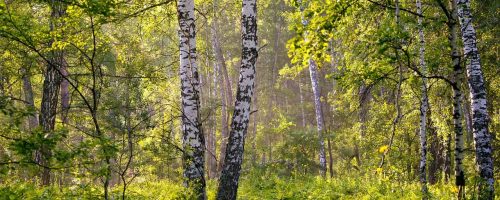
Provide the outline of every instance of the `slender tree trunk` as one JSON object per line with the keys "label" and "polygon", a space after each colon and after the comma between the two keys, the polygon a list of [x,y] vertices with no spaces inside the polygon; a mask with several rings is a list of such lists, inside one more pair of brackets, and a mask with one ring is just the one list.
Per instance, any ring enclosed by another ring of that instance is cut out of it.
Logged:
{"label": "slender tree trunk", "polygon": [[334,174],[333,163],[333,156],[331,140],[330,138],[327,138],[327,142],[329,155],[329,168],[330,178],[333,178]]}
{"label": "slender tree trunk", "polygon": [[360,133],[358,137],[356,137],[355,142],[355,154],[358,166],[360,168],[362,163],[361,158],[361,153],[359,149],[359,141],[363,139],[365,137],[366,133],[366,127],[367,117],[369,109],[369,103],[371,99],[371,92],[369,87],[368,87],[363,83],[360,88],[359,97],[359,103],[360,109],[358,115],[359,115],[360,129]]}
{"label": "slender tree trunk", "polygon": [[[34,100],[34,96],[33,92],[29,70],[30,69],[24,68],[22,68],[23,78],[23,83],[24,99],[28,107],[34,111],[33,115],[29,116],[28,117],[28,127],[31,132],[39,126],[38,117],[38,113],[35,108]],[[33,153],[33,158],[35,162],[39,163],[41,158],[41,154],[39,150],[35,150]]]}
{"label": "slender tree trunk", "polygon": [[305,128],[307,124],[306,123],[305,108],[304,110],[305,104],[305,100],[304,93],[303,88],[304,90],[304,84],[302,78],[303,77],[299,74],[298,76],[299,82],[298,81],[299,88],[300,106],[299,104],[301,111],[301,124],[303,128]]}
{"label": "slender tree trunk", "polygon": [[245,140],[245,136],[249,125],[250,109],[254,90],[255,70],[255,64],[257,60],[258,53],[257,48],[257,5],[256,0],[243,0],[242,11],[242,55],[239,81],[238,85],[234,111],[231,126],[231,130],[227,147],[224,165],[220,179],[220,183],[218,188],[217,199],[222,200],[232,200],[236,199],[240,173],[243,156]]}
{"label": "slender tree trunk", "polygon": [[494,199],[494,174],[491,143],[490,144],[491,137],[488,130],[489,116],[487,110],[487,96],[484,79],[482,71],[479,52],[477,47],[476,32],[472,21],[472,17],[469,0],[457,0],[457,11],[459,20],[461,27],[462,38],[464,47],[464,53],[466,60],[466,64],[468,83],[470,90],[471,102],[473,134],[476,152],[476,162],[480,177],[482,179],[479,185],[479,199]]}
{"label": "slender tree trunk", "polygon": [[[64,61],[64,52],[61,50],[51,50],[49,57],[49,62],[45,71],[45,77],[43,85],[43,90],[39,123],[42,127],[43,131],[47,133],[50,136],[55,127],[55,123],[60,85],[61,81],[61,76],[59,71]],[[46,144],[42,144],[40,151],[41,155],[39,164],[44,167],[41,176],[41,184],[45,186],[49,185],[51,182],[51,178],[50,161],[52,154],[50,147],[46,146]],[[50,30],[55,30],[61,25],[56,21],[63,16],[65,12],[65,7],[61,1],[52,0],[50,5],[51,9]],[[50,46],[53,44],[54,40],[51,39]]]}
{"label": "slender tree trunk", "polygon": [[[216,149],[216,133],[217,127],[216,116],[217,116],[215,113],[210,116],[210,130],[207,139],[208,152],[207,156],[208,162],[208,170],[209,174],[208,175],[209,179],[212,179],[217,177],[217,170]],[[212,74],[213,82],[213,87],[210,92],[213,99],[217,98],[217,86],[218,86],[217,82],[217,78],[218,68],[216,64]]]}
{"label": "slender tree trunk", "polygon": [[36,111],[35,110],[34,97],[29,70],[25,68],[22,68],[23,72],[23,78],[22,76],[23,83],[24,99],[26,103],[29,108],[34,110],[35,111],[32,116],[28,116],[28,124],[29,130],[34,130],[37,126],[38,128],[38,115]]}
{"label": "slender tree trunk", "polygon": [[444,162],[443,156],[444,148],[441,142],[442,138],[438,134],[431,117],[432,113],[431,108],[428,103],[427,116],[427,139],[429,144],[428,149],[428,154],[430,155],[430,159],[428,162],[428,184],[435,184],[439,181],[440,171]]}
{"label": "slender tree trunk", "polygon": [[[68,121],[67,114],[68,116],[70,98],[69,89],[69,85],[68,81],[64,78],[63,78],[61,82],[61,86],[60,90],[61,94],[61,117],[63,124],[66,124]],[[67,67],[68,69],[68,65],[66,61],[64,60],[63,59],[63,63],[61,66],[61,73],[63,77],[67,77],[68,77],[69,73]]]}
{"label": "slender tree trunk", "polygon": [[[401,96],[402,90],[401,92],[401,87],[403,80],[403,69],[400,60],[399,53],[400,47],[398,47],[393,50],[395,50],[395,54],[398,67],[398,76],[399,74],[398,81],[396,91],[394,104],[395,104],[396,111],[396,115],[392,123],[391,134],[388,144],[388,149],[383,152],[380,163],[378,168],[382,168],[385,163],[385,159],[386,157],[389,153],[392,148],[393,143],[396,132],[396,127],[402,117],[401,108],[400,106],[401,102],[400,103]],[[397,29],[397,31],[400,31],[401,27],[400,26],[400,17],[399,0],[395,0],[395,18]]]}
{"label": "slender tree trunk", "polygon": [[[321,98],[320,86],[319,85],[317,67],[315,61],[311,58],[309,58],[308,63],[309,71],[313,93],[313,95],[315,106],[315,111],[317,126],[319,145],[319,160],[320,174],[324,179],[326,176],[326,162],[325,147],[323,138],[324,126],[324,120],[320,97]],[[302,22],[303,26],[307,26],[309,22],[303,17]],[[308,41],[307,40],[307,33],[304,34],[304,40]],[[303,13],[304,7],[301,6],[301,12]]]}
{"label": "slender tree trunk", "polygon": [[[229,78],[229,74],[227,68],[227,67],[222,49],[218,31],[219,30],[218,23],[218,18],[215,14],[214,19],[214,20],[212,24],[213,33],[212,37],[212,44],[215,52],[215,56],[220,68],[223,79],[225,85],[226,99],[227,102],[231,102],[234,100],[233,97],[231,79]],[[215,0],[214,3],[214,10],[217,10],[217,0]]]}
{"label": "slender tree trunk", "polygon": [[[462,122],[461,103],[462,105],[462,94],[459,89],[454,87],[453,90],[453,121],[455,136],[455,185],[458,187],[459,191],[458,195],[458,199],[465,199],[465,174],[463,164],[464,153],[463,155],[464,147],[464,140]],[[454,76],[456,79],[456,75],[460,74],[461,69],[456,70],[455,66],[460,67],[460,63],[454,61]],[[455,81],[455,84],[458,84],[460,82]],[[458,55],[458,62],[460,58]]]}
{"label": "slender tree trunk", "polygon": [[[420,147],[421,155],[419,169],[419,173],[420,181],[422,185],[421,192],[422,190],[423,199],[427,199],[427,181],[426,177],[427,147],[427,119],[428,105],[429,103],[427,93],[427,78],[422,77],[422,83],[421,88],[422,96],[420,110],[420,129],[419,133],[420,139]],[[419,52],[419,59],[420,67],[424,76],[426,76],[426,72],[425,53],[425,42],[422,21],[423,21],[422,17],[418,17],[418,27],[420,47]],[[422,5],[420,0],[416,0],[417,13],[422,15]]]}
{"label": "slender tree trunk", "polygon": [[363,84],[360,89],[360,97],[359,101],[360,107],[359,115],[360,127],[360,137],[362,138],[365,136],[366,132],[366,124],[368,112],[370,107],[369,108],[369,103],[371,99],[371,93],[370,88],[369,88],[364,84]]}
{"label": "slender tree trunk", "polygon": [[443,147],[445,152],[444,157],[443,169],[444,175],[444,179],[445,183],[448,183],[451,176],[451,170],[452,166],[451,157],[451,143],[452,135],[451,133],[447,133],[446,137],[445,144]]}
{"label": "slender tree trunk", "polygon": [[326,160],[324,144],[323,136],[324,128],[324,121],[323,114],[320,97],[321,96],[317,74],[317,67],[315,62],[311,59],[309,61],[309,70],[311,79],[311,83],[313,91],[313,94],[315,106],[315,110],[317,126],[319,145],[319,158],[320,170],[320,174],[322,177],[326,177]]}
{"label": "slender tree trunk", "polygon": [[[227,99],[227,95],[224,89],[225,86],[221,84],[220,86],[221,100],[221,140],[219,161],[218,165],[217,174],[218,174],[222,171],[222,167],[224,163],[226,149],[229,130],[228,125],[228,115],[227,111],[228,109],[227,105],[228,105]],[[221,77],[220,73],[218,77]]]}
{"label": "slender tree trunk", "polygon": [[202,132],[199,107],[200,107],[200,94],[199,75],[196,63],[196,35],[194,9],[194,0],[179,0],[177,6],[179,24],[180,52],[180,67],[182,106],[182,130],[183,134],[182,138],[183,146],[183,162],[185,182],[185,186],[193,189],[196,199],[206,199],[204,172],[204,151],[205,145],[204,136]]}
{"label": "slender tree trunk", "polygon": [[451,55],[453,72],[452,76],[453,86],[452,84],[453,96],[453,122],[455,137],[455,184],[459,190],[458,195],[458,199],[465,199],[465,174],[463,164],[464,153],[463,155],[464,148],[463,119],[463,110],[462,108],[463,94],[461,90],[463,71],[461,64],[461,57],[458,46],[458,37],[457,35],[458,31],[457,6],[455,0],[450,0],[451,7],[451,11],[443,10],[448,13],[448,19],[447,24],[449,32],[448,38],[451,49]]}
{"label": "slender tree trunk", "polygon": [[[220,145],[220,153],[218,167],[218,172],[219,174],[222,170],[227,143],[229,128],[228,124],[230,113],[230,109],[228,109],[229,102],[233,101],[232,87],[228,73],[227,67],[222,50],[219,37],[218,30],[218,18],[214,13],[214,18],[211,24],[212,32],[211,40],[212,46],[217,63],[218,67],[219,76],[222,81],[223,79],[223,85],[221,82],[221,102],[222,106],[221,127],[221,133],[222,141]],[[214,10],[217,10],[217,0],[214,0]]]}

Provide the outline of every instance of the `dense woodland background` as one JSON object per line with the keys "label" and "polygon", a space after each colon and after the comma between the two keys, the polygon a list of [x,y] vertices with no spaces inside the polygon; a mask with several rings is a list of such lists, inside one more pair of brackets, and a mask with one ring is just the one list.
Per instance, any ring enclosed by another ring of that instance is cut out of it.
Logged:
{"label": "dense woodland background", "polygon": [[[252,33],[252,9],[242,9],[242,1],[226,0],[194,1],[194,8],[190,7],[192,0],[142,1],[110,0],[2,0],[0,8],[0,199],[216,199],[235,199],[223,191],[237,191],[238,199],[491,199],[499,197],[500,97],[499,26],[500,2],[493,0],[472,1],[426,0],[257,0],[256,26],[258,39],[253,47],[241,40]],[[183,112],[192,99],[197,110],[194,137],[202,145],[198,148],[188,141],[189,115]],[[466,17],[471,16],[477,42],[477,54],[463,54],[469,43]],[[241,91],[237,88],[246,83],[239,75],[252,71],[255,66],[255,88]],[[236,158],[239,150],[244,154],[242,163],[223,171],[224,161]],[[475,98],[487,100],[486,106],[480,107],[490,115],[473,114]],[[239,119],[234,115],[250,117],[241,130],[230,125]],[[233,111],[241,100],[252,101],[246,112]],[[241,147],[226,146],[231,134],[235,141],[244,142]],[[237,172],[236,185],[218,181],[232,176]],[[191,159],[203,171],[190,174]],[[196,75],[183,76],[184,69],[197,70]],[[197,82],[192,91],[181,81]],[[183,48],[187,48],[189,64],[183,62]],[[478,57],[480,61],[481,81],[476,76]],[[243,0],[244,5],[253,5],[256,0]],[[470,90],[485,88],[486,94]],[[189,33],[184,45],[183,32]]]}

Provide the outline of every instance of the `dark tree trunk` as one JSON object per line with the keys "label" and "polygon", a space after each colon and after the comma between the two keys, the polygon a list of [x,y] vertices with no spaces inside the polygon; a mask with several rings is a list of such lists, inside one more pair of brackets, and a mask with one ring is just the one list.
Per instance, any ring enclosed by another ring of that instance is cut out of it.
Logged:
{"label": "dark tree trunk", "polygon": [[442,168],[443,160],[443,148],[441,142],[441,138],[438,134],[436,129],[433,124],[431,117],[432,116],[430,106],[427,113],[427,129],[429,146],[428,148],[428,152],[430,156],[430,159],[428,163],[428,184],[435,184],[439,181],[440,173]]}
{"label": "dark tree trunk", "polygon": [[[52,50],[48,56],[48,61],[44,76],[43,90],[42,97],[40,114],[39,123],[42,127],[43,131],[51,138],[51,133],[54,129],[58,103],[58,98],[61,81],[62,79],[60,70],[64,62],[64,52],[61,50]],[[51,179],[50,160],[52,156],[51,149],[46,144],[42,144],[40,151],[41,155],[39,163],[43,168],[41,176],[41,182],[45,187],[51,183]],[[56,22],[61,17],[65,14],[65,7],[61,1],[52,1],[50,5],[52,12],[51,10],[50,30],[55,30],[62,25]],[[53,38],[49,44],[51,47],[54,39]]]}

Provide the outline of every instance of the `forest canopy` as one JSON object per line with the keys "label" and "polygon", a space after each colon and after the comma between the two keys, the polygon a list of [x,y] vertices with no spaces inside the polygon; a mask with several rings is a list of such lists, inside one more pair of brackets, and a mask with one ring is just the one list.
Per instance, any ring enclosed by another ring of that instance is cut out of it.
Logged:
{"label": "forest canopy", "polygon": [[500,197],[500,135],[500,111],[499,22],[500,2],[493,0],[242,0],[5,0],[0,2],[0,199],[311,199],[471,199],[492,200]]}

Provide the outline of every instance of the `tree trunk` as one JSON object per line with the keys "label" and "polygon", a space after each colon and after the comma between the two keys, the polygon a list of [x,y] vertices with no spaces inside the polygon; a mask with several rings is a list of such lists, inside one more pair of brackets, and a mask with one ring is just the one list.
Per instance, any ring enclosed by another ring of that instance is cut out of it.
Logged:
{"label": "tree trunk", "polygon": [[359,142],[365,137],[366,133],[366,127],[367,117],[369,109],[369,103],[371,99],[371,89],[364,84],[366,83],[363,83],[360,88],[359,97],[359,109],[360,109],[358,114],[359,116],[360,128],[360,132],[359,136],[355,138],[355,154],[358,166],[360,168],[362,163],[361,158],[361,153],[359,149]]}
{"label": "tree trunk", "polygon": [[[461,105],[462,95],[460,90],[454,87],[453,92],[453,121],[455,136],[455,184],[459,190],[458,199],[465,199],[465,174],[463,164],[464,153],[463,155],[464,147],[464,140],[463,133],[462,120]],[[454,61],[454,79],[460,73],[461,69],[456,70],[455,65],[456,63],[460,68],[460,63]],[[459,83],[458,81],[455,81],[455,85]],[[458,60],[461,58],[458,56]]]}
{"label": "tree trunk", "polygon": [[[206,153],[208,178],[213,179],[217,177],[217,171],[216,148],[216,129],[217,131],[216,113],[214,113],[209,115],[209,130],[206,141],[207,141],[207,149]],[[209,78],[212,78],[213,84],[213,88],[209,83],[209,99],[215,99],[217,96],[217,77],[218,67],[216,63],[214,68],[213,73],[209,73]],[[213,109],[215,110],[218,108],[214,107]]]}
{"label": "tree trunk", "polygon": [[[57,110],[58,97],[61,81],[61,75],[59,71],[63,64],[64,60],[64,52],[61,50],[52,50],[49,55],[47,66],[44,75],[45,77],[43,85],[43,90],[39,123],[42,127],[43,131],[51,138],[51,133],[54,129]],[[52,154],[50,147],[46,146],[46,144],[42,144],[40,151],[41,155],[39,163],[43,168],[41,176],[41,184],[45,186],[49,185],[51,182],[51,178],[50,161]],[[50,5],[51,9],[50,30],[52,31],[60,27],[60,24],[56,23],[57,19],[61,17],[65,14],[65,7],[61,1],[52,1]],[[52,39],[48,45],[52,46],[54,39]]]}
{"label": "tree trunk", "polygon": [[224,165],[220,179],[220,183],[218,188],[217,199],[225,200],[227,199],[232,200],[236,199],[240,173],[241,165],[243,157],[245,138],[249,123],[251,101],[253,96],[254,89],[255,69],[255,64],[257,60],[258,53],[257,48],[257,7],[256,0],[243,0],[242,13],[242,55],[239,81],[233,116],[231,126],[231,130],[227,147]]}
{"label": "tree trunk", "polygon": [[[29,116],[28,117],[28,127],[29,131],[33,131],[35,129],[39,126],[38,117],[38,113],[36,110],[34,102],[34,96],[31,81],[31,76],[29,72],[29,69],[25,68],[22,68],[23,78],[22,76],[23,83],[24,99],[28,108],[33,110],[34,111],[33,115]],[[39,163],[41,158],[41,154],[39,150],[35,150],[33,153],[33,158],[36,163]]]}
{"label": "tree trunk", "polygon": [[194,9],[194,0],[179,0],[177,6],[179,24],[180,28],[179,32],[180,44],[180,71],[181,83],[182,111],[182,123],[183,161],[185,186],[192,189],[197,199],[206,199],[204,172],[204,154],[205,142],[201,127],[200,115],[199,76],[196,61],[196,37]]}
{"label": "tree trunk", "polygon": [[64,77],[68,77],[69,73],[68,72],[68,66],[67,62],[63,59],[63,63],[61,66],[61,72],[62,76],[60,92],[61,92],[61,119],[64,125],[65,124],[69,121],[68,120],[67,116],[69,109],[70,96],[69,91],[69,82]]}
{"label": "tree trunk", "polygon": [[[422,77],[422,99],[420,103],[420,133],[419,131],[420,139],[420,159],[419,172],[420,182],[422,185],[422,193],[423,199],[427,199],[427,186],[426,171],[425,169],[427,165],[427,112],[429,105],[429,100],[427,96],[427,78]],[[422,71],[422,74],[427,75],[427,67],[425,63],[425,46],[424,31],[422,25],[422,17],[418,17],[418,33],[420,44],[420,48],[419,52],[420,56],[420,67]],[[422,15],[422,2],[419,0],[417,0],[417,13]]]}
{"label": "tree trunk", "polygon": [[326,175],[326,160],[324,144],[323,136],[324,128],[324,123],[323,114],[320,97],[321,96],[317,74],[317,67],[315,62],[311,59],[309,59],[309,69],[314,100],[315,106],[315,111],[317,126],[319,145],[319,155],[320,175],[323,177],[327,176]]}
{"label": "tree trunk", "polygon": [[451,49],[451,55],[453,72],[452,79],[454,85],[452,85],[453,95],[453,122],[455,137],[455,184],[459,190],[458,195],[458,199],[465,199],[465,174],[463,164],[464,152],[464,141],[463,126],[462,122],[463,118],[462,105],[463,97],[461,89],[463,73],[463,70],[461,64],[461,57],[458,46],[458,38],[457,33],[458,29],[457,14],[457,8],[456,1],[451,0],[451,9],[449,13],[450,14],[448,19],[447,24],[449,31],[449,35],[448,37]]}
{"label": "tree trunk", "polygon": [[[423,199],[427,199],[427,181],[426,177],[427,147],[427,119],[428,105],[429,103],[427,93],[427,78],[422,76],[422,83],[421,88],[422,96],[420,110],[420,129],[419,133],[420,139],[420,147],[421,155],[419,169],[419,173],[420,181],[422,185],[421,192],[422,190]],[[418,27],[420,47],[419,50],[419,61],[420,67],[424,76],[426,76],[426,72],[425,53],[425,42],[423,29],[422,22],[423,21],[422,17],[418,17]],[[422,5],[420,0],[416,0],[417,13],[422,15]]]}
{"label": "tree trunk", "polygon": [[[229,130],[228,125],[228,109],[227,105],[228,105],[227,99],[227,95],[224,89],[225,86],[221,84],[220,86],[221,100],[221,140],[219,156],[219,161],[217,171],[218,175],[222,170],[222,167],[224,163],[224,158],[225,158],[227,142]],[[219,74],[219,77],[221,77],[221,74]]]}
{"label": "tree trunk", "polygon": [[306,128],[306,123],[305,108],[304,110],[305,104],[304,89],[304,84],[302,78],[303,77],[299,74],[298,76],[299,82],[298,81],[299,91],[300,103],[301,117],[301,126],[304,128]]}
{"label": "tree trunk", "polygon": [[34,96],[31,81],[31,76],[29,72],[29,69],[23,68],[22,67],[23,78],[22,76],[23,83],[24,99],[28,107],[34,111],[33,115],[28,117],[28,126],[30,131],[34,130],[38,125],[38,114],[36,111],[34,101]]}
{"label": "tree trunk", "polygon": [[473,135],[474,139],[476,156],[476,162],[480,177],[482,179],[479,185],[479,199],[494,199],[494,173],[492,155],[492,150],[490,142],[491,138],[488,129],[489,118],[487,110],[487,100],[485,84],[481,66],[480,57],[477,46],[476,35],[475,29],[472,22],[472,17],[469,0],[457,0],[457,12],[461,27],[462,38],[464,47],[464,53],[466,60],[466,64],[468,83],[470,90],[471,102]]}
{"label": "tree trunk", "polygon": [[[324,125],[324,121],[322,108],[320,99],[321,95],[317,72],[317,67],[315,61],[311,58],[309,58],[308,63],[309,72],[310,76],[312,89],[313,91],[313,95],[315,106],[315,111],[317,126],[319,145],[319,161],[320,173],[321,177],[326,178],[326,159],[324,143],[323,137]],[[302,22],[303,26],[307,26],[309,22],[303,17]],[[307,40],[307,33],[304,34],[304,40],[308,41]],[[303,7],[301,7],[301,13],[303,13]]]}
{"label": "tree trunk", "polygon": [[436,184],[439,180],[442,168],[444,161],[444,148],[441,142],[442,138],[438,134],[431,117],[432,115],[431,108],[428,103],[427,116],[427,139],[429,144],[428,149],[428,153],[430,156],[428,163],[428,184]]}
{"label": "tree trunk", "polygon": [[[219,77],[224,82],[220,84],[221,92],[221,102],[222,106],[221,127],[221,133],[222,141],[220,145],[220,153],[218,167],[218,172],[219,174],[222,170],[227,143],[229,128],[228,124],[230,113],[230,109],[228,109],[229,102],[233,102],[232,86],[230,81],[226,64],[222,50],[218,33],[218,18],[214,13],[214,18],[211,24],[212,32],[211,40],[212,46],[217,63],[218,67]],[[215,0],[214,3],[214,10],[217,10],[217,1]]]}
{"label": "tree trunk", "polygon": [[327,138],[328,145],[329,159],[329,170],[330,178],[333,178],[334,174],[333,163],[333,156],[331,140],[330,138]]}

